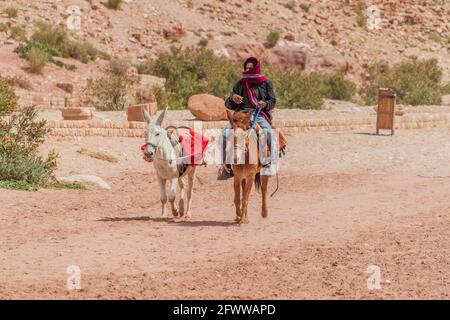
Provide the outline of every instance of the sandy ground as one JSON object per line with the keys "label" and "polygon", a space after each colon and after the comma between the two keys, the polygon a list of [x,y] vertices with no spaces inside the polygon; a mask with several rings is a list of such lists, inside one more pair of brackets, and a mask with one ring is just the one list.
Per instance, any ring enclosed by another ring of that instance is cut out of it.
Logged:
{"label": "sandy ground", "polygon": [[[40,190],[36,192],[0,190],[0,298],[125,299],[230,298],[345,299],[431,299],[450,299],[450,131],[446,128],[398,131],[395,135],[382,137],[362,132],[330,133],[309,133],[290,136],[288,155],[282,162],[279,191],[270,201],[269,218],[260,217],[260,196],[254,191],[251,198],[250,225],[239,226],[233,223],[232,181],[215,181],[216,167],[200,168],[194,197],[192,222],[158,219],[160,212],[159,193],[152,165],[141,160],[139,150],[141,139],[114,138],[52,139],[45,144],[44,151],[54,148],[60,153],[58,175],[85,173],[99,175],[111,184],[112,191],[91,187],[86,191],[58,190]],[[82,147],[99,151],[103,150],[120,158],[120,163],[109,163],[76,153]],[[75,264],[81,268],[81,290],[66,289],[67,267]],[[369,266],[379,266],[381,274],[381,289],[369,290],[367,284]],[[276,188],[274,178],[269,189]]]}

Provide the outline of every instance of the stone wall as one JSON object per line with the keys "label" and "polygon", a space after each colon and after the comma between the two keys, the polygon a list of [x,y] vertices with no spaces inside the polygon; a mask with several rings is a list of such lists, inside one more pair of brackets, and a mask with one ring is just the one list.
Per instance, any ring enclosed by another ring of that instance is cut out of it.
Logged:
{"label": "stone wall", "polygon": [[35,106],[39,109],[58,109],[66,107],[78,107],[80,103],[79,99],[75,95],[67,94],[62,94],[58,95],[45,93],[43,92],[31,91],[20,89],[16,89],[16,93],[19,98],[19,105],[22,107]]}
{"label": "stone wall", "polygon": [[[46,123],[51,130],[51,135],[58,136],[92,136],[115,137],[143,137],[144,133],[145,123],[141,122],[114,121],[106,120],[69,121],[59,120],[50,120]],[[274,121],[274,126],[286,133],[290,133],[314,131],[340,131],[357,130],[375,132],[376,126],[376,115],[362,117],[323,119],[311,119]],[[413,114],[395,118],[394,129],[414,129],[436,127],[450,127],[450,113],[424,113],[422,114]],[[226,125],[227,121],[213,121],[202,123],[204,130],[209,129],[221,129]],[[170,125],[181,126],[187,126],[193,128],[194,121],[173,121]]]}

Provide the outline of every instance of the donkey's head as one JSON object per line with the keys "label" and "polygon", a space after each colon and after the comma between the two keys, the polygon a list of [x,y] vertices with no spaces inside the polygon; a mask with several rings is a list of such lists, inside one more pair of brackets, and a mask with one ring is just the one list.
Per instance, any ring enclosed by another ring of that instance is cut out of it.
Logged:
{"label": "donkey's head", "polygon": [[247,113],[238,112],[234,112],[228,109],[226,110],[227,114],[227,117],[233,129],[241,129],[245,131],[249,129],[250,127],[251,118],[253,111],[254,110],[252,110]]}
{"label": "donkey's head", "polygon": [[258,162],[257,136],[255,131],[247,131],[250,130],[252,111],[245,113],[237,112],[233,112],[227,109],[227,117],[232,127],[231,134],[227,134],[226,153],[234,155],[233,164],[257,164]]}
{"label": "donkey's head", "polygon": [[145,141],[146,145],[144,153],[147,158],[153,159],[157,151],[161,146],[164,140],[163,140],[166,136],[166,130],[160,126],[164,119],[166,113],[167,107],[166,107],[159,116],[151,117],[147,111],[143,107],[144,116],[147,122],[147,125],[145,131]]}

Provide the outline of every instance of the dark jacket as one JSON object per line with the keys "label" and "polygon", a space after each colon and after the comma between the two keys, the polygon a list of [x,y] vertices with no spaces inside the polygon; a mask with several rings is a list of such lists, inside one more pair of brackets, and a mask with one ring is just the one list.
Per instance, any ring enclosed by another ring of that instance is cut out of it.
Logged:
{"label": "dark jacket", "polygon": [[[245,91],[240,81],[237,81],[233,88],[229,98],[226,99],[225,104],[226,108],[236,111],[239,111],[253,107],[250,103],[248,98],[245,93]],[[254,88],[258,98],[258,101],[262,100],[266,102],[266,106],[263,110],[271,120],[271,111],[275,107],[276,99],[273,87],[272,81],[266,80],[260,85],[255,85]],[[237,94],[244,97],[244,101],[240,104],[234,103],[231,98],[233,94]]]}

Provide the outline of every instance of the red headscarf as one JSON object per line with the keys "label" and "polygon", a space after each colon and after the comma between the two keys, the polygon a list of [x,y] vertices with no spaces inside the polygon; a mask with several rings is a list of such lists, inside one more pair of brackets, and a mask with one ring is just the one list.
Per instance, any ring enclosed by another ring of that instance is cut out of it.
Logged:
{"label": "red headscarf", "polygon": [[260,85],[265,81],[269,79],[261,74],[261,67],[259,61],[253,57],[249,57],[244,63],[244,70],[248,62],[251,63],[255,66],[251,69],[243,72],[243,76],[240,81],[242,85],[249,100],[253,107],[258,108],[258,101],[256,93],[252,86],[253,85]]}
{"label": "red headscarf", "polygon": [[249,57],[244,63],[244,68],[245,70],[247,63],[252,63],[254,67],[252,69],[243,72],[243,77],[241,80],[242,84],[246,83],[255,84],[260,84],[269,79],[261,74],[261,67],[259,62],[256,58],[252,57]]}

